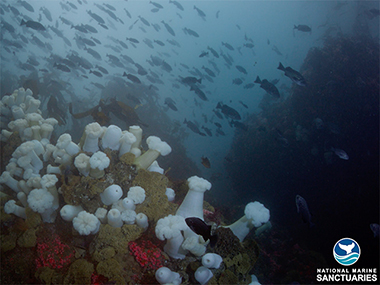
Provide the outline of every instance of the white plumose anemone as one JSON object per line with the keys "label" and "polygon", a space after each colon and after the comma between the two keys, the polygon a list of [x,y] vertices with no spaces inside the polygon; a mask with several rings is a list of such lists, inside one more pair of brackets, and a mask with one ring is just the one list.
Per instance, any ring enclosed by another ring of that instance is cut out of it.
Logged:
{"label": "white plumose anemone", "polygon": [[29,207],[34,211],[40,213],[42,218],[44,222],[51,223],[55,222],[56,212],[53,206],[54,206],[54,196],[46,189],[33,189],[29,194],[27,200]]}
{"label": "white plumose anemone", "polygon": [[217,254],[213,253],[206,253],[202,258],[202,265],[208,268],[219,268],[223,260],[221,256]]}
{"label": "white plumose anemone", "polygon": [[96,123],[91,123],[86,126],[85,129],[86,138],[82,148],[84,150],[82,151],[90,152],[94,153],[99,150],[98,141],[101,136],[103,133],[103,129],[99,124],[95,122]]}
{"label": "white plumose anemone", "polygon": [[156,271],[155,276],[157,281],[161,284],[170,284],[177,285],[181,284],[182,280],[182,278],[179,273],[175,272],[172,272],[169,268],[165,267],[161,267]]}
{"label": "white plumose anemone", "polygon": [[67,204],[61,208],[60,213],[61,216],[63,220],[68,221],[72,221],[79,213],[79,212],[83,211],[83,209],[80,205],[76,206]]}
{"label": "white plumose anemone", "polygon": [[131,133],[127,131],[124,131],[119,141],[120,141],[119,156],[120,157],[124,154],[130,152],[132,144],[135,142],[136,142],[136,137]]}
{"label": "white plumose anemone", "polygon": [[105,173],[104,169],[108,167],[110,163],[110,160],[106,154],[100,151],[98,151],[92,155],[89,161],[90,165],[90,176],[97,179],[103,177]]}
{"label": "white plumose anemone", "polygon": [[85,211],[81,211],[73,220],[73,226],[76,231],[81,235],[86,235],[95,234],[99,231],[100,223],[99,219],[96,216]]}
{"label": "white plumose anemone", "polygon": [[4,206],[4,212],[8,214],[13,214],[21,218],[26,219],[26,215],[25,208],[22,207],[17,205],[16,204],[15,200],[9,200]]}
{"label": "white plumose anemone", "polygon": [[103,193],[100,194],[100,197],[103,203],[104,204],[108,206],[116,202],[122,197],[123,193],[123,191],[119,185],[113,184],[106,188]]}
{"label": "white plumose anemone", "polygon": [[155,136],[151,136],[147,138],[146,143],[148,144],[149,150],[148,150],[140,156],[135,159],[134,163],[137,167],[137,169],[147,169],[160,155],[164,156],[168,155],[171,151],[172,150],[170,146],[165,142],[161,141],[161,139]]}
{"label": "white plumose anemone", "polygon": [[172,258],[181,259],[185,258],[185,253],[187,253],[182,250],[181,246],[184,239],[182,232],[188,229],[188,227],[183,217],[175,215],[169,215],[165,217],[158,220],[156,225],[155,232],[157,237],[161,240],[168,240],[164,247],[164,251]]}
{"label": "white plumose anemone", "polygon": [[195,271],[194,275],[195,279],[202,285],[207,283],[213,276],[213,273],[207,268],[203,266],[201,266]]}
{"label": "white plumose anemone", "polygon": [[242,242],[246,236],[247,236],[251,229],[255,227],[259,227],[263,224],[268,222],[270,217],[270,213],[268,209],[264,207],[264,205],[256,201],[250,203],[246,205],[245,211],[245,215],[234,223],[228,226],[231,230],[239,239]]}
{"label": "white plumose anemone", "polygon": [[204,192],[211,189],[211,183],[204,179],[196,176],[191,176],[193,177],[188,178],[188,182],[189,190],[186,195],[182,203],[175,214],[185,218],[190,217],[197,217],[203,220],[203,206]]}
{"label": "white plumose anemone", "polygon": [[101,140],[103,149],[110,148],[108,149],[115,150],[119,150],[120,146],[120,139],[122,135],[122,131],[118,126],[114,125],[110,125],[105,131],[103,136]]}
{"label": "white plumose anemone", "polygon": [[145,196],[145,191],[142,187],[138,186],[133,186],[132,188],[131,186],[127,194],[127,198],[131,199],[134,203],[135,204],[140,204],[143,202],[144,202],[146,195]]}
{"label": "white plumose anemone", "polygon": [[90,161],[89,163],[90,157],[83,153],[81,153],[75,158],[74,163],[74,165],[83,176],[88,176],[90,172]]}
{"label": "white plumose anemone", "polygon": [[121,227],[123,224],[123,222],[121,218],[121,214],[119,210],[117,209],[112,209],[108,212],[107,216],[108,224],[112,226],[113,227]]}
{"label": "white plumose anemone", "polygon": [[144,229],[147,229],[149,225],[148,221],[148,217],[144,213],[140,213],[136,215],[136,224],[140,227]]}

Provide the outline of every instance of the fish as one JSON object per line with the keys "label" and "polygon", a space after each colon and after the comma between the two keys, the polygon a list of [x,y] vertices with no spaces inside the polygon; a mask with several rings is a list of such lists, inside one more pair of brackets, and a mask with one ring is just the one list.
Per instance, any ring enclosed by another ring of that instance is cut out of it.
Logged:
{"label": "fish", "polygon": [[202,126],[202,128],[207,134],[207,135],[211,137],[212,135],[212,133],[210,129],[206,127]]}
{"label": "fish", "polygon": [[86,51],[96,59],[101,60],[101,55],[97,52],[94,50],[90,48],[85,48],[85,52]]}
{"label": "fish", "polygon": [[190,91],[194,91],[198,96],[198,97],[204,101],[208,101],[208,100],[204,92],[197,87],[198,86],[192,85],[190,89]]}
{"label": "fish", "polygon": [[105,3],[102,4],[107,7],[109,9],[113,11],[116,11],[116,8],[109,4]]}
{"label": "fish", "polygon": [[274,84],[270,82],[266,79],[265,79],[261,81],[258,75],[256,79],[254,82],[260,84],[260,87],[266,91],[266,92],[275,97],[279,98],[280,96],[280,94],[277,88]]}
{"label": "fish", "polygon": [[235,49],[229,44],[224,42],[222,42],[222,46],[223,45],[228,49],[232,51]]}
{"label": "fish", "polygon": [[188,128],[194,132],[194,133],[201,134],[201,132],[197,126],[191,121],[186,120],[186,117],[184,120],[184,124],[186,124]]}
{"label": "fish", "polygon": [[276,52],[277,54],[282,56],[282,54],[279,50],[275,45],[273,45],[272,50]]}
{"label": "fish", "polygon": [[193,10],[194,8],[198,13],[198,15],[204,19],[206,16],[206,14],[201,10],[194,5],[194,6]]}
{"label": "fish", "polygon": [[218,127],[216,128],[221,128],[222,126],[220,123],[216,122],[214,122],[214,125]]}
{"label": "fish", "polygon": [[212,227],[211,225],[207,225],[203,220],[197,217],[189,217],[184,219],[186,223],[192,231],[198,235],[200,235],[203,237],[204,241],[210,240],[210,247],[214,247],[217,242],[218,238],[217,235],[213,235],[212,232]]}
{"label": "fish", "polygon": [[76,30],[81,32],[84,33],[88,33],[87,29],[82,25],[73,25],[72,24],[71,29],[73,28],[76,29]]}
{"label": "fish", "polygon": [[201,164],[206,168],[211,168],[211,165],[209,159],[206,157],[202,156],[201,159]]}
{"label": "fish", "polygon": [[199,56],[200,58],[208,55],[210,53],[203,51]]}
{"label": "fish", "polygon": [[141,84],[141,82],[139,78],[131,74],[126,74],[126,72],[124,72],[122,76],[125,77],[126,77],[130,80],[135,83]]}
{"label": "fish", "polygon": [[105,22],[104,19],[98,15],[94,13],[91,12],[91,10],[87,10],[87,13],[95,20],[100,24],[103,24],[104,26]]}
{"label": "fish", "polygon": [[217,135],[225,136],[225,134],[222,130],[221,128],[217,128],[216,131],[216,135],[219,136]]}
{"label": "fish", "polygon": [[141,21],[147,26],[150,26],[150,24],[146,19],[141,16],[138,16]]}
{"label": "fish", "polygon": [[172,71],[172,67],[165,61],[163,61],[161,65],[161,68],[167,72],[171,72]]}
{"label": "fish", "polygon": [[131,13],[130,15],[129,11],[124,8],[124,9],[126,13],[129,18],[132,18]]}
{"label": "fish", "polygon": [[34,8],[26,1],[19,1],[24,8],[30,12],[34,12]]}
{"label": "fish", "polygon": [[69,69],[66,65],[54,63],[53,67],[54,67],[62,71],[67,72],[71,72],[70,67]]}
{"label": "fish", "polygon": [[52,22],[52,17],[50,12],[47,8],[43,7],[40,8],[40,9],[47,19],[51,22]]}
{"label": "fish", "polygon": [[91,73],[98,77],[103,77],[102,73],[99,72],[95,70],[90,70],[89,73]]}
{"label": "fish", "polygon": [[240,104],[247,109],[248,109],[248,106],[244,103],[241,101],[239,101]]}
{"label": "fish", "polygon": [[136,44],[140,42],[136,39],[134,38],[127,38],[125,39],[133,43],[137,43]]}
{"label": "fish", "polygon": [[162,41],[158,40],[154,40],[154,42],[161,46],[165,46],[165,45]]}
{"label": "fish", "polygon": [[239,85],[241,85],[243,83],[242,79],[238,78],[234,78],[236,79],[233,79],[232,84]]}
{"label": "fish", "polygon": [[219,58],[219,54],[212,48],[208,46],[207,49],[211,51],[211,53],[215,56],[213,57]]}
{"label": "fish", "polygon": [[103,74],[109,74],[109,72],[104,68],[98,65],[94,66],[99,69]]}
{"label": "fish", "polygon": [[92,26],[88,24],[83,24],[83,25],[89,32],[94,33],[98,33],[98,31]]}
{"label": "fish", "polygon": [[175,36],[175,33],[173,29],[166,23],[162,20],[161,22],[163,23],[166,29],[171,35]]}
{"label": "fish", "polygon": [[166,97],[164,102],[168,107],[174,111],[178,111],[177,107],[174,105],[176,104],[174,100],[168,97]]}
{"label": "fish", "polygon": [[220,102],[219,101],[216,107],[216,108],[221,110],[222,113],[228,117],[234,120],[241,120],[241,117],[239,113],[234,109],[233,108],[226,105]]}
{"label": "fish", "polygon": [[208,68],[204,66],[202,66],[202,70],[203,68],[209,76],[216,77],[215,73],[211,70]]}
{"label": "fish", "polygon": [[25,26],[35,30],[41,31],[45,31],[46,29],[41,23],[37,22],[31,20],[25,21],[22,19],[20,26],[25,25]]}
{"label": "fish", "polygon": [[380,16],[380,10],[375,8],[373,8],[369,10],[364,12],[366,14],[367,18],[371,20],[376,17],[379,16]]}
{"label": "fish", "polygon": [[201,84],[202,79],[201,78],[197,79],[196,77],[184,77],[186,78],[181,78],[181,81],[182,83],[190,85],[198,83]]}
{"label": "fish", "polygon": [[341,149],[335,148],[332,147],[331,150],[340,158],[344,160],[349,160],[349,156],[348,155],[345,151]]}
{"label": "fish", "polygon": [[219,119],[223,119],[223,117],[219,111],[215,109],[213,109],[213,111],[215,114]]}
{"label": "fish", "polygon": [[372,231],[374,235],[374,237],[379,237],[379,232],[380,228],[379,224],[375,223],[371,223],[373,224],[370,224],[370,228]]}
{"label": "fish", "polygon": [[293,30],[296,29],[303,32],[310,32],[311,34],[312,29],[310,27],[306,25],[298,25],[297,27],[295,24]]}
{"label": "fish", "polygon": [[240,71],[242,73],[247,74],[247,73],[246,69],[239,65],[234,66],[239,70],[237,71]]}
{"label": "fish", "polygon": [[199,37],[199,34],[193,30],[187,28],[183,28],[184,33],[187,34],[191,35],[195,37]]}
{"label": "fish", "polygon": [[301,217],[304,223],[308,223],[310,228],[311,227],[315,225],[311,221],[311,216],[307,203],[305,199],[299,195],[296,195],[296,197],[295,202],[296,200],[297,213],[300,214]]}
{"label": "fish", "polygon": [[249,89],[254,87],[254,83],[249,83],[243,86],[245,87],[242,88],[246,89]]}
{"label": "fish", "polygon": [[158,3],[150,1],[149,3],[155,6],[156,8],[161,9],[164,7]]}
{"label": "fish", "polygon": [[295,70],[290,67],[284,67],[280,61],[278,68],[276,69],[278,69],[285,72],[285,76],[289,77],[290,79],[298,85],[301,86],[306,86],[306,82],[304,78],[299,72]]}
{"label": "fish", "polygon": [[176,1],[169,0],[169,3],[171,3],[175,5],[179,10],[183,11],[184,9],[182,5],[178,2]]}
{"label": "fish", "polygon": [[254,46],[254,44],[250,43],[247,43],[243,44],[243,46],[249,48],[253,48]]}

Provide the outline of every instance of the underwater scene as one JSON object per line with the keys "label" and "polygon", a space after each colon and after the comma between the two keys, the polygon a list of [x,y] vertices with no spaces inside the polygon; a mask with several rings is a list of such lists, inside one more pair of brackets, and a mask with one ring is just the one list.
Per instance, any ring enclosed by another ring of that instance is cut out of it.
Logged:
{"label": "underwater scene", "polygon": [[0,0],[1,41],[0,112],[0,273],[0,284],[337,284],[377,284],[379,280],[379,52],[379,1],[283,1],[97,0]]}

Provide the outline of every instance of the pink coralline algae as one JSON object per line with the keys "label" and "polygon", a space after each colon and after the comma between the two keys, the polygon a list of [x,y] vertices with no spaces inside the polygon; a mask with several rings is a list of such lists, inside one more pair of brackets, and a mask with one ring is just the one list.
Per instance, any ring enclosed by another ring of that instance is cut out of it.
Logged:
{"label": "pink coralline algae", "polygon": [[129,243],[129,248],[130,254],[134,256],[136,261],[138,262],[143,269],[156,271],[160,267],[164,266],[163,263],[165,258],[162,253],[161,249],[148,240],[144,240],[139,244],[133,241]]}
{"label": "pink coralline algae", "polygon": [[39,242],[36,247],[37,251],[37,257],[35,260],[37,269],[41,267],[48,267],[52,269],[60,269],[69,264],[73,261],[74,257],[74,250],[66,244],[62,243],[59,236],[55,235],[52,239],[47,242]]}

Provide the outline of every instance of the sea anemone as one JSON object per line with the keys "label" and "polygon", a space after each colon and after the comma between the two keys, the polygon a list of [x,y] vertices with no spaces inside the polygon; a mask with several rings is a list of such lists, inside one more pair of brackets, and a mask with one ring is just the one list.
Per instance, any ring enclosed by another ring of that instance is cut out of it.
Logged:
{"label": "sea anemone", "polygon": [[135,159],[134,163],[137,167],[137,169],[147,169],[160,155],[164,156],[168,155],[171,151],[172,150],[170,146],[165,142],[161,141],[161,139],[155,136],[149,136],[146,141],[148,145],[149,149],[144,153],[142,155]]}
{"label": "sea anemone", "polygon": [[268,222],[270,217],[270,213],[268,209],[264,207],[264,205],[256,201],[251,203],[247,204],[244,211],[245,215],[241,218],[231,225],[227,226],[227,228],[230,228],[233,233],[238,237],[241,243],[253,227],[260,227],[264,223]]}
{"label": "sea anemone", "polygon": [[105,131],[103,136],[101,140],[103,149],[110,148],[108,149],[115,150],[119,150],[120,146],[120,140],[122,135],[122,131],[118,126],[114,125],[110,125]]}
{"label": "sea anemone", "polygon": [[187,179],[188,183],[189,189],[183,201],[175,214],[185,218],[190,217],[197,217],[203,220],[203,206],[204,192],[211,189],[211,183],[204,179],[196,176],[193,176]]}
{"label": "sea anemone", "polygon": [[4,212],[8,214],[13,214],[21,218],[26,219],[26,215],[25,208],[21,207],[17,205],[16,204],[15,200],[9,200],[4,206]]}
{"label": "sea anemone", "polygon": [[140,204],[143,202],[144,202],[146,195],[145,196],[145,191],[142,187],[138,186],[133,186],[132,188],[131,186],[127,194],[127,198],[131,199],[132,200],[134,204]]}
{"label": "sea anemone", "polygon": [[99,231],[100,223],[99,219],[96,216],[85,211],[81,211],[73,220],[73,226],[76,231],[81,235],[86,235],[95,234]]}
{"label": "sea anemone", "polygon": [[106,188],[100,195],[101,201],[102,201],[104,205],[110,205],[116,202],[122,197],[123,193],[123,191],[119,185],[113,184]]}
{"label": "sea anemone", "polygon": [[83,211],[83,209],[80,205],[76,206],[67,204],[61,208],[60,213],[61,216],[63,220],[68,221],[72,221],[79,213],[79,212]]}
{"label": "sea anemone", "polygon": [[174,215],[169,215],[165,217],[158,220],[155,229],[156,236],[161,240],[168,240],[164,247],[164,251],[172,258],[181,259],[185,258],[185,252],[180,248],[184,240],[183,236],[181,231],[184,231],[189,228],[185,222],[185,220],[182,216]]}
{"label": "sea anemone", "polygon": [[161,284],[170,284],[177,285],[181,284],[182,280],[182,278],[179,273],[173,272],[168,268],[166,267],[161,267],[156,271],[155,276],[157,281]]}
{"label": "sea anemone", "polygon": [[86,138],[82,148],[83,150],[84,151],[94,153],[99,150],[98,141],[101,136],[103,133],[103,129],[99,124],[95,122],[96,123],[91,123],[86,126],[85,129]]}
{"label": "sea anemone", "polygon": [[90,176],[97,179],[103,177],[105,173],[104,169],[108,167],[110,163],[110,160],[106,154],[100,151],[98,151],[92,155],[89,161],[90,165]]}

